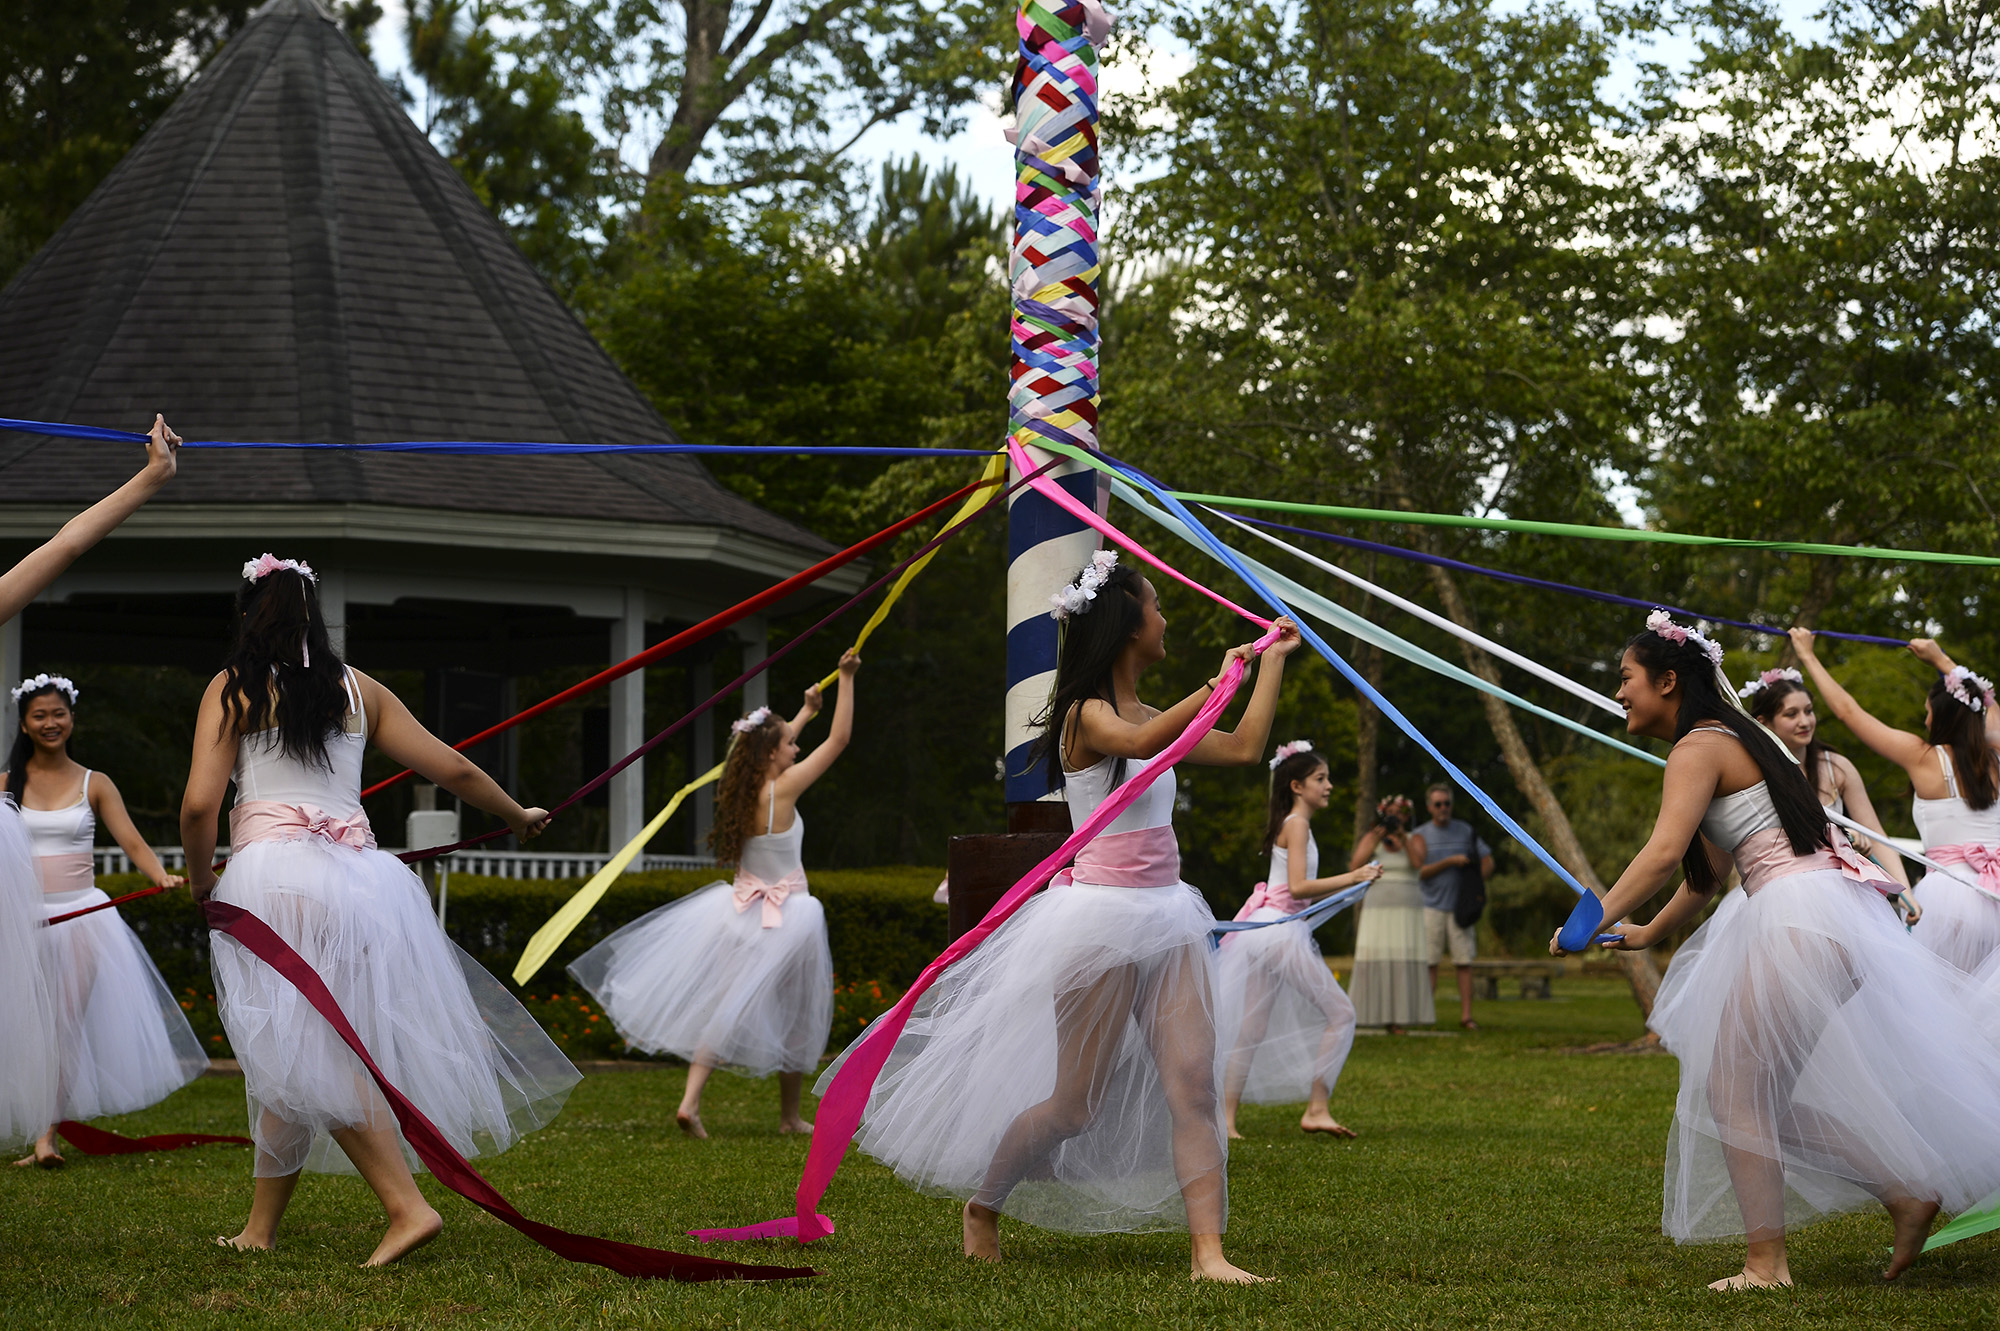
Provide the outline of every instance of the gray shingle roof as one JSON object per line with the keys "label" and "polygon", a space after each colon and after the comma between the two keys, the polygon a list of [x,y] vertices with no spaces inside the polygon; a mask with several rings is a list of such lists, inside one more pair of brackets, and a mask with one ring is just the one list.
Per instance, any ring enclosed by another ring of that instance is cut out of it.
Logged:
{"label": "gray shingle roof", "polygon": [[[157,409],[190,439],[357,442],[422,439],[677,443],[671,429],[540,276],[315,0],[269,0],[0,296],[0,415],[142,429]],[[154,503],[368,503],[731,527],[816,552],[826,543],[725,490],[693,458],[649,456],[486,458],[274,452],[185,454],[179,479]],[[0,433],[0,503],[88,503],[129,475],[138,458],[128,447]]]}

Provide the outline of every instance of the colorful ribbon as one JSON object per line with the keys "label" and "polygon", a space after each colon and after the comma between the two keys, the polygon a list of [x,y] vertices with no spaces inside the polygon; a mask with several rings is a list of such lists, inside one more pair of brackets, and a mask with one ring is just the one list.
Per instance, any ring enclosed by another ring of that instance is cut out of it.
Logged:
{"label": "colorful ribbon", "polygon": [[[923,972],[886,1015],[874,1022],[848,1052],[818,1108],[806,1165],[796,1192],[794,1216],[744,1228],[689,1231],[705,1239],[736,1240],[790,1235],[808,1243],[833,1232],[816,1208],[855,1136],[872,1089],[917,1002],[943,971],[983,943],[1061,868],[1141,795],[1159,776],[1185,757],[1212,728],[1233,699],[1244,677],[1244,661],[1232,658],[1225,667],[1218,686],[1178,738],[1128,782],[1114,790],[1058,848],[1007,891],[976,926],[947,947]],[[1275,630],[1268,630],[1255,645],[1259,653],[1277,638]]]}
{"label": "colorful ribbon", "polygon": [[600,1265],[626,1276],[695,1281],[726,1279],[780,1279],[818,1274],[810,1269],[745,1265],[576,1234],[526,1218],[453,1147],[439,1129],[382,1073],[319,975],[264,921],[243,908],[212,899],[202,906],[209,928],[228,935],[296,987],[362,1062],[394,1113],[405,1140],[439,1182],[549,1250],[571,1261]]}
{"label": "colorful ribbon", "polygon": [[43,923],[50,926],[83,917],[107,909],[111,909],[128,902],[158,894],[168,890],[164,887],[155,885],[103,902],[52,917],[47,918]]}
{"label": "colorful ribbon", "polygon": [[134,1138],[65,1119],[53,1126],[64,1139],[86,1155],[99,1156],[160,1152],[214,1144],[255,1145],[250,1137],[231,1135],[191,1133],[167,1133]]}
{"label": "colorful ribbon", "polygon": [[[1242,918],[1242,913],[1235,919],[1215,925],[1209,931],[1211,947],[1218,947],[1225,935],[1277,926],[1300,924],[1314,930],[1328,918],[1362,899],[1372,884],[1362,883],[1332,894],[1299,911],[1279,919],[1254,921]],[[1255,908],[1246,904],[1245,913]]]}

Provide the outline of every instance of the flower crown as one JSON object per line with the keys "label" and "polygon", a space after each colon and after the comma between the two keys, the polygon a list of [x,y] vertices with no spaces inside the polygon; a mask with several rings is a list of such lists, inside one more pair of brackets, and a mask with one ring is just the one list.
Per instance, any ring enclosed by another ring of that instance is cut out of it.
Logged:
{"label": "flower crown", "polygon": [[310,565],[303,561],[290,559],[279,559],[267,551],[254,560],[246,561],[242,568],[242,578],[253,583],[274,572],[285,570],[297,572],[309,581],[316,584],[317,577]]}
{"label": "flower crown", "polygon": [[1376,805],[1376,814],[1395,813],[1399,815],[1413,814],[1414,806],[1407,796],[1396,794],[1379,799]]}
{"label": "flower crown", "polygon": [[1098,550],[1092,556],[1091,561],[1081,572],[1077,580],[1050,596],[1050,617],[1060,622],[1088,611],[1099,590],[1117,564],[1118,556],[1116,550]]}
{"label": "flower crown", "polygon": [[1945,689],[1954,699],[1975,712],[1984,712],[1994,701],[1993,684],[1963,666],[1956,666],[1944,675]]}
{"label": "flower crown", "polygon": [[748,734],[762,727],[771,716],[771,709],[767,706],[760,706],[745,716],[731,723],[732,732],[739,735]]}
{"label": "flower crown", "polygon": [[1273,772],[1286,760],[1298,754],[1313,752],[1313,745],[1310,740],[1300,739],[1280,745],[1268,765]]}
{"label": "flower crown", "polygon": [[43,673],[27,678],[11,691],[13,701],[17,704],[25,697],[53,686],[66,695],[71,705],[75,705],[80,696],[80,691],[74,683],[64,676]]}
{"label": "flower crown", "polygon": [[1783,681],[1800,684],[1804,682],[1801,672],[1793,668],[1766,669],[1757,677],[1745,683],[1738,691],[1738,697],[1747,700],[1760,693],[1774,684]]}
{"label": "flower crown", "polygon": [[1664,608],[1656,608],[1648,615],[1645,625],[1646,629],[1667,640],[1677,643],[1694,643],[1714,665],[1720,667],[1724,654],[1720,646],[1697,629],[1676,624]]}

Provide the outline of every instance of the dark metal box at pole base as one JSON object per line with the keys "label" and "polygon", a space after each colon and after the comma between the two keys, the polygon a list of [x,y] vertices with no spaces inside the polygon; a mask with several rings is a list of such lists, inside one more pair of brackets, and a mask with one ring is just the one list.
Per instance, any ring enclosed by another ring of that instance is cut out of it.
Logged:
{"label": "dark metal box at pole base", "polygon": [[1072,830],[1067,804],[1053,800],[1009,804],[1009,833],[964,835],[951,838],[948,853],[949,901],[948,933],[954,941],[977,925],[1006,891],[1062,844]]}

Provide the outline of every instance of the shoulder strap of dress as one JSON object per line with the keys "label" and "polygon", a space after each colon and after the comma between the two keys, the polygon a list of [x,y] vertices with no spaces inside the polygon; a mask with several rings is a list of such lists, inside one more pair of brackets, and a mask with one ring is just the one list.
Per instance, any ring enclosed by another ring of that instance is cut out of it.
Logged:
{"label": "shoulder strap of dress", "polygon": [[82,798],[87,804],[90,780],[93,773],[92,769],[86,768],[82,786]]}
{"label": "shoulder strap of dress", "polygon": [[770,835],[774,832],[775,822],[775,779],[769,785],[769,798],[766,835]]}
{"label": "shoulder strap of dress", "polygon": [[1960,795],[1955,779],[1955,775],[1949,753],[1949,745],[1938,745],[1933,747],[1937,755],[1940,767],[1947,785],[1948,797],[1959,799]]}

